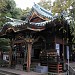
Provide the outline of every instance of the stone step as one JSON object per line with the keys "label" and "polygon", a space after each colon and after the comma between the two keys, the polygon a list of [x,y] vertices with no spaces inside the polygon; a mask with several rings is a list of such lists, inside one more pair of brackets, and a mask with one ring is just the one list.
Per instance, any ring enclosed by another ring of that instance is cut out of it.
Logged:
{"label": "stone step", "polygon": [[36,67],[35,71],[41,73],[47,73],[48,71],[48,67],[46,66],[36,66]]}
{"label": "stone step", "polygon": [[0,71],[0,75],[19,75],[17,74],[13,73],[1,70]]}
{"label": "stone step", "polygon": [[23,65],[17,64],[15,67],[16,70],[23,70]]}
{"label": "stone step", "polygon": [[[75,75],[75,62],[71,63],[69,65],[69,75]],[[68,62],[67,64],[67,69],[68,67]]]}

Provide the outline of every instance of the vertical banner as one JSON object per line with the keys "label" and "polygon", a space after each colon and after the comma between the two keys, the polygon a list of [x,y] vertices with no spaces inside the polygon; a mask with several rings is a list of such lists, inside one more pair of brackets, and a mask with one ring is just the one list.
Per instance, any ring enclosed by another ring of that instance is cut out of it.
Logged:
{"label": "vertical banner", "polygon": [[69,59],[69,46],[67,46],[67,59]]}
{"label": "vertical banner", "polygon": [[56,44],[56,48],[55,49],[57,50],[57,54],[60,55],[60,44]]}
{"label": "vertical banner", "polygon": [[67,46],[67,54],[68,66],[68,75],[69,75],[69,46]]}

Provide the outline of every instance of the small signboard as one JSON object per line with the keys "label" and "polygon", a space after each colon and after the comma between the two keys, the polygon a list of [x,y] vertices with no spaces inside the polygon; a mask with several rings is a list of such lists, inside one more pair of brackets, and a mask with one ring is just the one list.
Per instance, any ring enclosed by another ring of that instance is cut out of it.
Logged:
{"label": "small signboard", "polygon": [[59,44],[56,44],[56,49],[60,50],[58,49],[60,48]]}
{"label": "small signboard", "polygon": [[56,44],[56,46],[57,54],[60,55],[60,44]]}

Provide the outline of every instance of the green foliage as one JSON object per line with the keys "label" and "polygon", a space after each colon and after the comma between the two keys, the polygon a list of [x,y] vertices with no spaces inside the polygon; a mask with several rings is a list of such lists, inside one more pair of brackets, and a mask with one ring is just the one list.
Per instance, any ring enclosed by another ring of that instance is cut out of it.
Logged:
{"label": "green foliage", "polygon": [[25,20],[27,15],[30,11],[30,8],[27,7],[26,10],[22,10],[21,19],[24,20]]}
{"label": "green foliage", "polygon": [[0,0],[0,4],[1,2],[0,7],[0,27],[6,22],[4,18],[3,17],[7,16],[12,17],[12,13],[11,15],[12,10],[16,7],[15,1],[13,0]]}
{"label": "green foliage", "polygon": [[0,47],[5,46],[9,46],[9,41],[10,43],[9,39],[1,38],[0,39]]}
{"label": "green foliage", "polygon": [[12,18],[20,19],[22,15],[22,10],[19,8],[15,8],[15,9],[11,11],[13,12],[10,12],[12,16]]}
{"label": "green foliage", "polygon": [[7,47],[11,44],[9,42],[11,41],[9,39],[1,38],[0,39],[0,49],[5,52],[6,51],[10,50],[9,49],[9,47]]}
{"label": "green foliage", "polygon": [[11,12],[16,6],[15,1],[13,0],[0,0],[0,13],[4,13]]}
{"label": "green foliage", "polygon": [[65,11],[67,15],[65,18],[67,17],[68,18],[67,21],[69,21],[70,27],[70,32],[73,37],[72,42],[75,43],[75,1],[73,0],[55,0],[55,2],[54,2],[52,7],[52,11],[54,14],[57,13],[60,15],[63,11]]}
{"label": "green foliage", "polygon": [[0,0],[0,14],[3,10],[4,12],[4,8],[6,7],[6,4],[4,0]]}
{"label": "green foliage", "polygon": [[41,0],[38,4],[45,8],[47,10],[51,10],[51,0]]}
{"label": "green foliage", "polygon": [[16,8],[16,4],[14,0],[0,0],[0,27],[6,22],[4,18],[6,16],[14,18],[16,18],[20,19],[20,18],[22,14],[22,10],[20,8]]}
{"label": "green foliage", "polygon": [[[73,0],[56,0],[53,2],[53,6],[51,3],[51,0],[41,0],[41,2],[39,4],[45,8],[45,9],[53,11],[52,12],[54,16],[56,13],[60,16],[61,16],[62,12],[65,18],[69,18],[66,20],[69,21],[70,27],[70,32],[73,37],[74,37],[72,41],[75,42],[75,1]],[[63,13],[64,11],[65,13]],[[71,9],[70,10],[70,8],[71,8]],[[65,15],[66,14],[66,17]]]}
{"label": "green foliage", "polygon": [[72,40],[74,44],[75,42],[75,1],[72,1],[70,11],[69,15],[70,17],[70,24],[71,32],[74,37]]}
{"label": "green foliage", "polygon": [[[6,21],[5,16],[7,16],[13,18],[20,19],[31,10],[28,8],[25,10],[19,9],[21,8],[16,8],[16,4],[14,0],[0,0],[0,29],[2,27],[5,22],[7,22],[7,19]],[[9,41],[10,43],[9,39],[1,38],[0,39],[0,47],[3,51],[7,51],[8,49],[9,44],[10,45]]]}
{"label": "green foliage", "polygon": [[4,17],[6,16],[17,19],[24,19],[25,21],[25,16],[24,18],[25,14],[26,14],[31,10],[28,8],[25,10],[19,9],[21,8],[16,8],[16,4],[14,0],[0,0],[0,29],[6,21]]}
{"label": "green foliage", "polygon": [[54,14],[57,13],[59,14],[63,12],[64,11],[68,11],[68,7],[69,8],[71,4],[71,0],[55,0],[55,2],[54,2],[52,7],[52,11]]}

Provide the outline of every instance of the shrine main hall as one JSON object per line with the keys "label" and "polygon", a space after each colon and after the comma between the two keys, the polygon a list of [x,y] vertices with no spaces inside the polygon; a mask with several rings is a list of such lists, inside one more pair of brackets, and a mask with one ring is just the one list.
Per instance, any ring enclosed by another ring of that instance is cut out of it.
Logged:
{"label": "shrine main hall", "polygon": [[[5,18],[9,20],[4,24],[2,29],[1,30],[0,34],[0,38],[5,38],[10,39],[10,43],[9,56],[9,66],[11,66],[22,65],[20,66],[26,65],[26,70],[29,72],[31,68],[32,63],[37,62],[35,63],[40,63],[41,66],[48,66],[48,71],[51,72],[62,72],[64,71],[63,66],[65,61],[67,61],[67,49],[69,46],[69,42],[71,42],[70,28],[68,23],[66,19],[65,19],[63,15],[59,16],[53,16],[52,13],[51,13],[42,7],[37,4],[34,4],[31,10],[27,15],[25,20],[21,20],[10,18],[11,17],[7,17]],[[55,65],[55,67],[52,66]]]}

